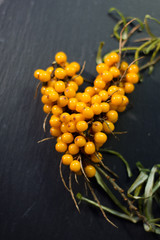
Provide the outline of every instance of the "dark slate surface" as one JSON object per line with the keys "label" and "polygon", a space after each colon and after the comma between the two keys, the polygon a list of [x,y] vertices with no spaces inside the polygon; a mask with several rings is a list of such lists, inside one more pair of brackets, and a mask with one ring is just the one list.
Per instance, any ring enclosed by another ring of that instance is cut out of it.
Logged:
{"label": "dark slate surface", "polygon": [[[106,40],[106,51],[117,47],[117,42],[109,38],[115,21],[107,15],[107,11],[113,4],[112,0],[77,0],[71,1],[57,0],[13,0],[0,0],[0,52],[1,56],[0,67],[1,82],[0,95],[0,173],[0,240],[13,239],[20,240],[80,239],[134,239],[159,239],[155,235],[144,232],[141,224],[135,225],[109,216],[120,228],[116,229],[106,222],[98,211],[91,208],[85,204],[81,204],[81,215],[77,212],[69,194],[62,185],[58,169],[60,155],[54,151],[54,141],[37,144],[38,140],[48,135],[43,133],[42,126],[44,115],[40,101],[40,93],[35,101],[33,97],[37,82],[33,77],[33,72],[37,67],[46,68],[52,61],[56,52],[62,50],[67,53],[70,61],[75,60],[81,63],[86,60],[86,71],[95,74],[95,56],[99,41]],[[135,91],[131,98],[133,109],[122,115],[117,125],[117,130],[128,130],[128,134],[120,136],[120,142],[113,139],[108,142],[108,146],[120,151],[128,160],[135,174],[135,162],[140,159],[146,167],[150,167],[155,163],[159,162],[160,104],[159,97],[160,90],[159,67],[157,66],[151,77],[146,76],[143,84],[137,86]],[[113,5],[129,15],[143,18],[146,13],[159,17],[160,0],[142,0],[136,1],[116,0]],[[120,174],[121,182],[128,184],[128,180],[124,168],[117,159],[105,159],[112,168]],[[104,204],[110,204],[100,192]],[[159,33],[158,26],[153,26]],[[82,184],[78,189],[84,189]]]}

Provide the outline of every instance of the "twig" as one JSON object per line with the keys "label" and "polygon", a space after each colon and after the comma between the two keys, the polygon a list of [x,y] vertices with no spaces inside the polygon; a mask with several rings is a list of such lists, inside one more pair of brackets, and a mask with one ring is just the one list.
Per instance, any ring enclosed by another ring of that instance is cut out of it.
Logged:
{"label": "twig", "polygon": [[62,172],[62,160],[60,161],[59,170],[61,179],[63,184],[66,189],[70,192],[70,190],[66,184],[65,180],[64,179]]}
{"label": "twig", "polygon": [[79,208],[76,200],[74,196],[74,194],[72,188],[71,177],[71,173],[70,171],[69,178],[69,187],[70,193],[72,198],[79,213],[80,213],[80,209]]}
{"label": "twig", "polygon": [[82,68],[79,74],[72,78],[72,80],[76,78],[82,74],[85,68],[86,62],[85,60],[82,66]]}
{"label": "twig", "polygon": [[48,140],[55,139],[55,137],[47,137],[49,138],[45,138],[43,139],[38,141],[37,143],[41,143]]}
{"label": "twig", "polygon": [[43,123],[43,129],[45,133],[46,130],[46,122],[49,116],[50,112],[46,115],[46,116]]}
{"label": "twig", "polygon": [[132,29],[129,33],[127,37],[127,39],[125,39],[122,43],[122,49],[128,40],[133,34],[140,26],[140,24],[139,24],[137,25],[133,28]]}
{"label": "twig", "polygon": [[38,90],[41,84],[41,82],[39,82],[36,87],[34,98],[35,99],[36,99],[38,92]]}

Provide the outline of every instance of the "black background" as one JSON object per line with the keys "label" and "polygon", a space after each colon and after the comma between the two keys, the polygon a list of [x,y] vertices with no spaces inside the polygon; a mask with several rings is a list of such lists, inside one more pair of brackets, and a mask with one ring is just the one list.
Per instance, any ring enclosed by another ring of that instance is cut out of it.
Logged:
{"label": "black background", "polygon": [[[107,15],[109,8],[113,6],[131,16],[136,16],[142,19],[146,13],[160,19],[160,0],[138,0],[133,1],[121,0],[71,0],[67,1],[61,0],[0,0],[0,52],[1,56],[0,63],[0,142],[0,240],[13,239],[29,240],[36,239],[42,240],[59,239],[140,239],[159,239],[156,235],[144,232],[142,224],[134,224],[109,216],[112,221],[119,227],[116,229],[106,222],[100,212],[82,203],[80,206],[81,214],[77,212],[69,193],[65,190],[60,178],[58,168],[60,157],[54,150],[54,141],[49,141],[37,145],[37,141],[50,135],[43,133],[42,124],[45,115],[42,111],[42,105],[40,101],[40,93],[35,101],[33,98],[37,82],[33,77],[34,70],[38,68],[45,68],[52,62],[57,51],[66,51],[69,61],[77,61],[81,63],[86,60],[86,71],[95,76],[95,59],[97,48],[100,41],[106,41],[104,52],[118,47],[118,43],[110,38],[115,20]],[[119,142],[113,138],[108,141],[108,148],[120,151],[129,162],[134,173],[136,174],[135,162],[139,160],[147,167],[159,162],[160,105],[159,96],[160,90],[159,67],[157,66],[151,76],[144,75],[144,82],[136,86],[136,90],[130,97],[133,108],[121,116],[117,125],[117,131],[127,130],[129,134],[121,135]],[[130,183],[123,166],[117,159],[107,157],[105,161],[121,176],[120,184],[124,186]],[[100,192],[103,204],[111,204]],[[159,26],[154,24],[155,33],[159,34]],[[84,186],[80,185],[79,190],[83,191]]]}

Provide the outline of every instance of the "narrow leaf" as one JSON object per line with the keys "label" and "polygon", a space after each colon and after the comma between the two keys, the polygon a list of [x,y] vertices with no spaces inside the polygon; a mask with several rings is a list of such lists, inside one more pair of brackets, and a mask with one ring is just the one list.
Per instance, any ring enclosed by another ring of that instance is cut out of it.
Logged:
{"label": "narrow leaf", "polygon": [[102,49],[104,45],[104,42],[100,42],[97,53],[96,59],[96,63],[99,64],[103,62],[102,57]]}

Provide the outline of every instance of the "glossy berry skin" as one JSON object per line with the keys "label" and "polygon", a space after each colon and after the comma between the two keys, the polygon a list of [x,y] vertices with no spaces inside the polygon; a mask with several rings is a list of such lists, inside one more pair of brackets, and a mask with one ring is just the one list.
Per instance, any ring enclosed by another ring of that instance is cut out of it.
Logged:
{"label": "glossy berry skin", "polygon": [[74,88],[70,87],[68,87],[66,88],[64,93],[66,97],[70,98],[74,98],[76,94],[76,90],[75,92]]}
{"label": "glossy berry skin", "polygon": [[43,86],[41,88],[41,94],[44,95],[45,93],[46,88],[47,87]]}
{"label": "glossy berry skin", "polygon": [[96,172],[96,170],[94,166],[90,164],[91,165],[87,165],[84,169],[85,172],[88,178],[89,177],[90,178],[95,176]]}
{"label": "glossy berry skin", "polygon": [[138,65],[134,64],[133,64],[128,68],[128,72],[131,73],[138,73],[139,72],[139,68]]}
{"label": "glossy berry skin", "polygon": [[74,140],[75,144],[79,147],[83,147],[86,143],[86,139],[82,136],[77,136]]}
{"label": "glossy berry skin", "polygon": [[93,153],[95,154],[91,155],[91,161],[95,163],[98,163],[102,161],[102,154],[100,152],[96,152],[98,153]]}
{"label": "glossy berry skin", "polygon": [[120,112],[124,112],[126,110],[126,106],[118,106],[117,111]]}
{"label": "glossy berry skin", "polygon": [[58,100],[57,103],[57,105],[61,107],[65,107],[68,103],[68,98],[66,96],[62,95],[61,95]]}
{"label": "glossy berry skin", "polygon": [[92,130],[94,133],[102,131],[103,127],[102,123],[98,121],[96,121],[92,123]]}
{"label": "glossy berry skin", "polygon": [[105,70],[102,74],[102,77],[103,81],[107,82],[105,83],[112,81],[113,77],[113,74],[109,71]]}
{"label": "glossy berry skin", "polygon": [[111,98],[111,103],[114,105],[120,105],[122,103],[123,99],[121,94],[115,93],[114,93]]}
{"label": "glossy berry skin", "polygon": [[60,127],[61,132],[64,133],[68,132],[67,124],[63,122]]}
{"label": "glossy berry skin", "polygon": [[65,70],[67,74],[69,77],[73,77],[76,73],[76,69],[71,65],[69,63],[69,65],[65,67]]}
{"label": "glossy berry skin", "polygon": [[84,147],[84,150],[86,154],[90,154],[89,155],[94,153],[95,151],[95,144],[92,142],[90,141],[86,143]]}
{"label": "glossy berry skin", "polygon": [[55,61],[59,64],[65,63],[67,60],[67,55],[63,52],[59,52],[57,53],[56,53],[55,57]]}
{"label": "glossy berry skin", "polygon": [[72,78],[74,82],[75,80],[75,83],[79,86],[83,84],[84,80],[82,76],[78,75],[74,75]]}
{"label": "glossy berry skin", "polygon": [[75,94],[77,95],[75,96],[79,102],[80,100],[81,102],[81,98],[82,94],[83,93],[79,92]]}
{"label": "glossy berry skin", "polygon": [[110,59],[113,65],[114,64],[119,62],[119,55],[115,52],[111,52],[109,55]]}
{"label": "glossy berry skin", "polygon": [[60,128],[51,127],[50,130],[50,134],[55,137],[59,137],[60,136],[62,132],[61,132]]}
{"label": "glossy berry skin", "polygon": [[78,113],[74,115],[73,120],[75,123],[80,122],[78,121],[83,121],[84,119],[84,118],[83,114],[79,113]]}
{"label": "glossy berry skin", "polygon": [[77,62],[71,62],[70,65],[71,66],[76,70],[76,73],[80,71],[80,67],[81,68],[79,63]]}
{"label": "glossy berry skin", "polygon": [[132,83],[126,82],[124,85],[124,89],[127,94],[128,92],[128,94],[133,92],[135,88],[135,87]]}
{"label": "glossy berry skin", "polygon": [[97,115],[101,114],[102,110],[100,106],[101,105],[97,103],[93,103],[95,104],[92,104],[91,108],[94,114]]}
{"label": "glossy berry skin", "polygon": [[71,122],[68,122],[67,126],[67,130],[72,133],[76,132],[77,128],[76,130],[76,125],[74,121],[69,121]]}
{"label": "glossy berry skin", "polygon": [[121,106],[127,106],[129,104],[129,100],[127,96],[124,95],[122,98],[122,101]]}
{"label": "glossy berry skin", "polygon": [[79,147],[75,144],[73,143],[68,146],[68,152],[72,155],[76,155],[79,151]]}
{"label": "glossy berry skin", "polygon": [[83,93],[82,93],[81,97],[81,101],[85,103],[86,103],[90,102],[91,98],[89,94],[85,92]]}
{"label": "glossy berry skin", "polygon": [[48,81],[48,85],[49,87],[53,87],[54,88],[55,87],[55,83],[58,81],[54,79],[50,79],[52,80]]}
{"label": "glossy berry skin", "polygon": [[45,104],[43,107],[43,111],[48,114],[50,111],[51,113],[52,105],[49,105]]}
{"label": "glossy berry skin", "polygon": [[124,61],[123,61],[120,66],[120,70],[123,72],[127,70],[128,66],[128,63]]}
{"label": "glossy berry skin", "polygon": [[73,156],[70,154],[64,154],[62,157],[62,163],[65,165],[70,165],[73,160]]}
{"label": "glossy berry skin", "polygon": [[113,76],[113,78],[116,78],[120,76],[120,72],[118,68],[113,66],[113,67],[110,68],[109,71]]}
{"label": "glossy berry skin", "polygon": [[52,108],[52,111],[53,115],[59,116],[60,115],[63,113],[63,109],[59,106],[58,105],[54,105]]}
{"label": "glossy berry skin", "polygon": [[102,100],[102,98],[97,94],[95,95],[91,98],[91,104],[97,103],[100,104]]}
{"label": "glossy berry skin", "polygon": [[106,120],[113,122],[113,123],[117,122],[118,119],[118,115],[117,111],[114,110],[110,110],[106,115],[108,119]]}
{"label": "glossy berry skin", "polygon": [[48,72],[41,69],[39,69],[34,72],[34,77],[38,79],[42,82],[48,82],[51,78],[50,74]]}
{"label": "glossy berry skin", "polygon": [[117,92],[118,92],[118,87],[113,85],[109,87],[108,90],[108,95],[110,96]]}
{"label": "glossy berry skin", "polygon": [[59,94],[55,91],[51,92],[50,92],[48,96],[49,96],[49,100],[51,100],[53,102],[57,101],[59,97]]}
{"label": "glossy berry skin", "polygon": [[106,90],[102,90],[97,94],[101,97],[102,101],[106,101],[108,98],[108,92]]}
{"label": "glossy berry skin", "polygon": [[87,93],[92,97],[95,93],[95,91],[93,87],[89,86],[85,88],[85,93]]}
{"label": "glossy berry skin", "polygon": [[101,132],[97,132],[96,134],[95,132],[94,139],[96,143],[103,143],[104,144],[107,140],[107,135],[105,133]]}
{"label": "glossy berry skin", "polygon": [[57,152],[66,152],[67,148],[67,144],[62,142],[63,141],[56,143],[55,148]]}
{"label": "glossy berry skin", "polygon": [[61,122],[59,117],[52,115],[49,121],[51,127],[56,127],[57,128],[61,126]]}
{"label": "glossy berry skin", "polygon": [[78,102],[79,101],[75,98],[70,98],[68,102],[68,108],[71,110],[76,110],[76,106]]}
{"label": "glossy berry skin", "polygon": [[52,102],[49,98],[49,96],[45,95],[44,94],[41,98],[41,100],[43,104],[48,104],[49,106]]}
{"label": "glossy berry skin", "polygon": [[108,134],[112,133],[113,132],[115,128],[114,124],[110,121],[106,120],[107,121],[103,122],[103,131],[107,133]]}
{"label": "glossy berry skin", "polygon": [[57,68],[54,73],[55,73],[55,77],[58,79],[64,79],[65,78],[67,74],[66,70],[65,70],[62,68]]}
{"label": "glossy berry skin", "polygon": [[139,78],[138,74],[134,73],[127,73],[126,76],[126,81],[130,83],[134,84],[138,83],[139,79]]}
{"label": "glossy berry skin", "polygon": [[76,82],[72,81],[69,81],[67,85],[67,87],[70,87],[74,88],[75,92],[76,91],[78,90],[78,86]]}
{"label": "glossy berry skin", "polygon": [[104,60],[105,64],[110,67],[113,63],[109,55],[107,55]]}
{"label": "glossy berry skin", "polygon": [[96,66],[96,70],[99,74],[104,73],[102,72],[109,69],[109,68],[105,63],[101,63]]}
{"label": "glossy berry skin", "polygon": [[49,67],[45,70],[51,75],[54,69],[54,67],[52,66]]}
{"label": "glossy berry skin", "polygon": [[79,172],[81,168],[80,162],[77,160],[73,160],[70,165],[70,170],[74,172]]}
{"label": "glossy berry skin", "polygon": [[101,111],[104,113],[108,112],[110,109],[110,105],[106,102],[102,102],[100,105]]}
{"label": "glossy berry skin", "polygon": [[91,119],[94,115],[94,113],[92,109],[93,108],[87,107],[83,110],[82,115],[83,113],[83,116],[87,119]]}
{"label": "glossy berry skin", "polygon": [[85,108],[86,107],[86,103],[82,102],[77,102],[76,107],[76,111],[79,112],[83,112],[83,111]]}
{"label": "glossy berry skin", "polygon": [[79,132],[85,132],[83,131],[87,130],[88,126],[88,123],[85,121],[79,121],[78,123],[77,121],[76,127]]}
{"label": "glossy berry skin", "polygon": [[62,140],[63,142],[68,144],[72,142],[73,142],[73,135],[70,133],[65,133],[63,134],[62,135]]}
{"label": "glossy berry skin", "polygon": [[106,85],[105,81],[103,81],[103,79],[98,78],[94,80],[94,86],[100,89],[104,89]]}
{"label": "glossy berry skin", "polygon": [[55,90],[59,93],[61,93],[65,91],[65,83],[62,81],[57,81],[55,84]]}

